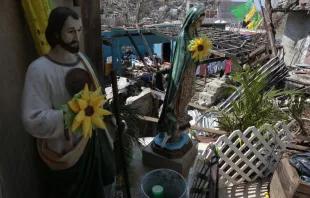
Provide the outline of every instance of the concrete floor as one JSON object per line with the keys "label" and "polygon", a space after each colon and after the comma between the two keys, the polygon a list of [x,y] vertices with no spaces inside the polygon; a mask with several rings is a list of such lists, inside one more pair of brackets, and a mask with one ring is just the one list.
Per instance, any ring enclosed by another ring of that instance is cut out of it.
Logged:
{"label": "concrete floor", "polygon": [[242,184],[234,186],[231,186],[224,188],[219,189],[219,198],[265,198],[265,192],[268,192],[268,188],[270,181],[268,178],[267,180],[261,181],[257,181],[255,182]]}
{"label": "concrete floor", "polygon": [[[130,165],[128,172],[131,185],[131,193],[133,198],[139,198],[141,193],[141,183],[144,176],[145,175],[150,171],[154,170],[154,169],[150,167],[143,164],[142,161],[142,151],[137,146],[134,150],[134,158]],[[148,145],[153,139],[152,137],[148,137],[146,138],[141,138],[141,141],[144,146]],[[205,150],[208,144],[206,143],[199,143],[198,147],[198,151],[199,153]]]}
{"label": "concrete floor", "polygon": [[[268,192],[268,188],[269,180],[266,181],[258,181],[251,183],[246,184],[242,184],[235,186],[230,186],[219,190],[219,198],[265,198],[264,192]],[[131,192],[132,198],[141,198],[141,183],[144,176],[150,171],[155,170],[148,166],[142,164],[142,151],[137,146],[134,150],[134,159],[131,163],[128,172],[131,185]],[[152,136],[147,138],[141,138],[140,142],[141,141],[144,146],[149,144],[153,140]],[[203,152],[207,148],[208,143],[199,143],[198,148],[199,153]]]}

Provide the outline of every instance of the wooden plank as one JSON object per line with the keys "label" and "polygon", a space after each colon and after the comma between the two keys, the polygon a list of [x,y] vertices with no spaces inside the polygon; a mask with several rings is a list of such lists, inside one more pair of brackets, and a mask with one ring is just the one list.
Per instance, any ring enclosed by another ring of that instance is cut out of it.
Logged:
{"label": "wooden plank", "polygon": [[228,134],[227,133],[226,131],[218,130],[207,128],[197,127],[199,126],[194,125],[192,126],[191,127],[192,130],[196,130],[205,132],[212,133],[220,135]]}
{"label": "wooden plank", "polygon": [[222,57],[226,57],[226,55],[225,54],[215,50],[210,50],[210,53],[217,56]]}
{"label": "wooden plank", "polygon": [[243,48],[250,50],[254,50],[258,47],[254,47],[249,45],[245,43],[241,43],[241,41],[240,40],[236,41],[232,40],[226,40],[228,41],[223,41],[224,43],[233,44],[231,45],[241,46]]}
{"label": "wooden plank", "polygon": [[297,189],[296,191],[299,193],[302,193],[308,195],[309,198],[310,196],[310,184],[306,182],[301,180],[300,183],[300,184]]}
{"label": "wooden plank", "polygon": [[303,146],[299,145],[291,144],[289,144],[285,147],[288,149],[295,150],[299,151],[308,152],[310,151],[310,147]]}
{"label": "wooden plank", "polygon": [[[221,135],[227,134],[227,132],[220,130],[218,130],[212,129],[199,127],[195,125],[190,127],[192,128],[190,129],[195,130],[197,130],[205,132],[212,133],[216,134]],[[145,121],[154,122],[156,123],[160,120],[157,118],[155,118],[147,116],[139,116],[140,119]]]}
{"label": "wooden plank", "polygon": [[92,63],[95,67],[98,73],[98,77],[101,85],[103,85],[104,81],[103,77],[105,76],[104,73],[103,69],[102,46],[101,23],[100,12],[100,2],[99,0],[95,0],[93,1],[80,1],[81,5],[81,16],[83,24],[83,28],[84,42],[85,53],[90,59]]}
{"label": "wooden plank", "polygon": [[195,104],[191,102],[188,104],[188,105],[194,108],[202,111],[207,111],[211,109],[206,107],[205,107]]}
{"label": "wooden plank", "polygon": [[278,170],[276,169],[273,174],[273,175],[270,185],[270,190],[269,192],[270,198],[287,198],[286,196],[283,188],[279,177]]}
{"label": "wooden plank", "polygon": [[295,168],[291,166],[287,157],[286,157],[282,159],[281,160],[273,175],[270,186],[270,197],[273,198],[277,198],[281,197],[286,198],[292,198],[296,191],[300,183],[299,175],[298,174]]}
{"label": "wooden plank", "polygon": [[140,119],[146,121],[157,123],[158,123],[159,119],[157,118],[146,116],[139,116]]}
{"label": "wooden plank", "polygon": [[227,58],[221,57],[217,57],[219,58],[213,58],[204,60],[198,63],[201,64],[206,64],[214,62],[223,61]]}
{"label": "wooden plank", "polygon": [[261,46],[253,51],[254,52],[251,52],[249,56],[251,57],[257,54],[258,53],[259,53],[266,50],[266,45],[263,45]]}
{"label": "wooden plank", "polygon": [[264,55],[254,62],[250,64],[253,66],[255,66],[260,63],[270,58],[270,54],[266,54],[268,55]]}
{"label": "wooden plank", "polygon": [[298,193],[294,193],[296,194],[292,197],[295,198],[309,198],[310,196],[309,194],[305,194],[297,192]]}
{"label": "wooden plank", "polygon": [[141,53],[137,45],[131,35],[126,27],[124,27],[124,30],[128,37],[131,43],[134,47],[140,58],[140,59],[144,65],[145,67],[146,68],[147,68],[149,72],[151,72],[154,70],[149,66],[148,66],[144,60],[144,56]]}
{"label": "wooden plank", "polygon": [[144,36],[143,37],[143,33],[141,32],[139,27],[137,23],[136,25],[136,29],[137,29],[142,41],[147,49],[149,55],[157,68],[157,71],[159,71],[159,67],[155,57],[154,57],[152,52]]}
{"label": "wooden plank", "polygon": [[265,24],[267,28],[267,32],[269,40],[270,47],[273,56],[276,56],[277,52],[276,54],[277,51],[275,47],[275,33],[274,26],[272,22],[272,11],[271,0],[265,0],[265,8],[263,10],[263,16]]}

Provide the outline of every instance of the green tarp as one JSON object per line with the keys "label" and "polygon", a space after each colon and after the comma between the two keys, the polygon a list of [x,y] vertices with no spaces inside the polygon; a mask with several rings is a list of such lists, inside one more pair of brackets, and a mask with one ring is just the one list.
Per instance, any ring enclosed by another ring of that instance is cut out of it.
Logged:
{"label": "green tarp", "polygon": [[237,20],[243,21],[245,16],[247,15],[252,8],[254,4],[254,1],[253,0],[249,0],[243,4],[238,6],[234,6],[230,8],[230,12],[235,16]]}

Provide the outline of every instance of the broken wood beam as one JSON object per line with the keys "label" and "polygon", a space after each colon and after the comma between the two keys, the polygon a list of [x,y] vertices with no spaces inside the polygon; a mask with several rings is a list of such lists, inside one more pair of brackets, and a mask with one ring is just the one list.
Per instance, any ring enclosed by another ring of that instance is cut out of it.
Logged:
{"label": "broken wood beam", "polygon": [[139,49],[138,48],[138,47],[134,41],[131,35],[126,27],[123,28],[129,39],[131,43],[134,47],[140,58],[140,59],[146,68],[151,72],[154,70],[149,66],[148,66],[144,60],[144,58]]}
{"label": "broken wood beam", "polygon": [[222,57],[226,57],[225,53],[220,52],[216,50],[210,50],[210,53],[217,56]]}
{"label": "broken wood beam", "polygon": [[278,166],[274,172],[270,185],[270,192],[269,190],[270,197],[274,197],[274,198],[278,197],[285,198],[292,198],[294,195],[300,183],[299,175],[298,174],[295,168],[291,166],[287,157],[283,158],[278,165]]}
{"label": "broken wood beam", "polygon": [[218,130],[214,129],[206,128],[199,127],[195,125],[191,126],[191,128],[192,130],[196,130],[205,132],[212,133],[220,135],[224,135],[228,133],[227,132],[222,130]]}
{"label": "broken wood beam", "polygon": [[261,57],[257,60],[254,62],[250,64],[253,66],[255,66],[260,63],[270,58],[270,54],[266,54],[268,55],[265,55]]}
{"label": "broken wood beam", "polygon": [[264,45],[260,46],[260,47],[256,49],[248,55],[250,56],[248,57],[252,57],[260,53],[265,51],[266,49],[266,45]]}
{"label": "broken wood beam", "polygon": [[[197,130],[210,133],[221,135],[224,135],[228,133],[225,131],[213,129],[208,128],[204,128],[194,125],[189,129],[196,130]],[[158,123],[159,119],[157,118],[146,116],[139,116],[140,119],[146,121],[157,123]]]}
{"label": "broken wood beam", "polygon": [[150,57],[151,55],[151,58],[153,61],[157,69],[157,71],[159,71],[159,67],[155,57],[154,57],[152,52],[149,46],[149,45],[146,40],[145,37],[144,37],[142,32],[141,32],[139,27],[137,23],[136,25],[136,28],[141,38],[141,39],[145,46],[149,54]]}
{"label": "broken wood beam", "polygon": [[85,39],[84,40],[84,49],[85,53],[89,58],[96,69],[98,73],[99,83],[100,81],[101,86],[103,86],[104,82],[103,58],[102,57],[103,52],[102,51],[102,38],[100,12],[100,2],[99,0],[95,0],[91,2],[89,1],[75,1],[75,3],[80,4],[81,8],[81,17],[83,25],[83,35]]}
{"label": "broken wood beam", "polygon": [[275,197],[288,198],[306,198],[310,197],[310,184],[300,179],[300,177],[296,169],[290,163],[288,159],[289,156],[284,156],[286,157],[282,158],[278,166],[274,172],[270,185],[270,189],[269,193],[271,198]]}
{"label": "broken wood beam", "polygon": [[264,17],[264,21],[267,28],[268,38],[269,38],[270,48],[272,52],[272,56],[276,56],[277,52],[275,46],[275,32],[274,27],[272,21],[272,11],[271,0],[265,0],[265,8],[263,9]]}
{"label": "broken wood beam", "polygon": [[223,61],[227,58],[221,57],[217,57],[219,58],[213,58],[204,60],[198,63],[201,64],[206,64],[214,62]]}
{"label": "broken wood beam", "polygon": [[304,152],[310,152],[310,147],[298,145],[290,143],[291,144],[286,145],[286,148],[290,150],[294,150]]}

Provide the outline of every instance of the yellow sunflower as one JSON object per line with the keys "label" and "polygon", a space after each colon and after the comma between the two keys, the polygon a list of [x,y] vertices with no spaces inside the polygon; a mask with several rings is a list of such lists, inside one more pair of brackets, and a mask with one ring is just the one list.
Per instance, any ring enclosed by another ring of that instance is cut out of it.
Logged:
{"label": "yellow sunflower", "polygon": [[190,41],[190,45],[188,47],[189,51],[192,52],[193,52],[193,54],[192,58],[195,60],[202,60],[210,53],[210,49],[212,45],[212,42],[207,38],[209,37],[204,37],[202,38],[195,38],[194,40]]}
{"label": "yellow sunflower", "polygon": [[101,91],[101,88],[99,88],[94,92],[90,94],[89,92],[88,85],[86,84],[81,94],[81,98],[79,99],[69,101],[68,104],[71,109],[76,115],[73,122],[72,127],[72,131],[75,132],[78,127],[82,124],[82,129],[84,138],[85,137],[92,137],[92,133],[93,125],[99,128],[104,129],[105,129],[105,124],[102,118],[102,116],[109,115],[113,114],[112,113],[102,108],[102,107],[106,102],[106,100],[104,100],[106,95],[100,95]]}

